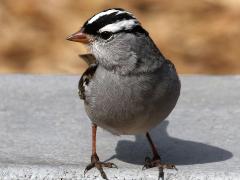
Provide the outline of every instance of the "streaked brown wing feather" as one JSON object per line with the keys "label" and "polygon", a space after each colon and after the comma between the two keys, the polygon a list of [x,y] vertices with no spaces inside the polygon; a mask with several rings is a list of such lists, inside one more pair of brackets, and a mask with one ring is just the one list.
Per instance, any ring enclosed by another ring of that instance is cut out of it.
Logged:
{"label": "streaked brown wing feather", "polygon": [[86,70],[81,77],[80,81],[79,82],[78,87],[79,91],[78,92],[80,99],[86,100],[85,99],[85,87],[88,86],[89,83],[93,77],[98,65],[96,64],[91,64]]}

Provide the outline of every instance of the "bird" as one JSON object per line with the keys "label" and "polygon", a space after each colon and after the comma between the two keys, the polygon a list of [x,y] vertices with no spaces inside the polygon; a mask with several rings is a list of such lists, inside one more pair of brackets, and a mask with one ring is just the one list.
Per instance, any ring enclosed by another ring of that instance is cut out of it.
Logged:
{"label": "bird", "polygon": [[164,56],[151,38],[148,32],[142,26],[139,20],[130,12],[121,8],[110,8],[95,14],[84,23],[80,30],[67,37],[68,40],[85,44],[90,53],[79,56],[90,65],[82,75],[78,86],[80,98],[84,101],[84,105],[86,113],[91,121],[92,127],[92,149],[91,162],[87,166],[84,172],[85,175],[92,168],[97,168],[104,179],[108,179],[102,167],[117,168],[116,165],[110,162],[101,162],[97,154],[96,147],[96,138],[97,128],[100,127],[110,132],[114,135],[130,135],[145,134],[151,148],[153,156],[152,158],[145,158],[143,169],[155,167],[159,167],[159,177],[164,177],[164,169],[176,169],[175,164],[163,163],[159,154],[156,146],[152,140],[149,131],[163,121],[173,110],[178,100],[180,94],[181,84],[174,64]]}

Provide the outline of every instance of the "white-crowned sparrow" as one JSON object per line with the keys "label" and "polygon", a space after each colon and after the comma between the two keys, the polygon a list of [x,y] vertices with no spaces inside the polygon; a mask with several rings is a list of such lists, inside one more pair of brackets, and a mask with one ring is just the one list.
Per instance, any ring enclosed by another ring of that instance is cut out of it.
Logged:
{"label": "white-crowned sparrow", "polygon": [[92,53],[80,56],[89,64],[89,68],[83,74],[79,82],[79,92],[80,98],[84,100],[85,107],[87,114],[92,122],[92,150],[91,163],[85,168],[85,173],[92,168],[95,167],[100,171],[103,178],[108,179],[102,168],[103,167],[116,167],[113,163],[100,162],[96,152],[96,133],[97,125],[115,134],[138,134],[145,133],[150,144],[153,154],[153,159],[146,158],[144,167],[149,168],[157,166],[160,170],[160,175],[163,176],[163,168],[174,168],[175,166],[171,164],[163,164],[148,132],[152,128],[156,126],[168,116],[175,106],[180,93],[180,82],[174,66],[171,62],[164,57],[149,36],[148,32],[143,28],[138,20],[129,12],[119,8],[114,8],[103,11],[95,15],[85,22],[81,29],[67,38],[69,40],[84,43],[86,43]]}

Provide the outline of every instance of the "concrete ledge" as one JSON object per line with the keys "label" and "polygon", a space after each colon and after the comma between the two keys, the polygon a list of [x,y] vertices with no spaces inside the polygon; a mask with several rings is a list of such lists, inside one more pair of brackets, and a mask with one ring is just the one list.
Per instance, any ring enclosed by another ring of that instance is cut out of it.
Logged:
{"label": "concrete ledge", "polygon": [[[90,139],[90,122],[84,112],[83,105],[77,94],[77,87],[79,76],[45,76],[23,75],[0,75],[0,159],[0,179],[100,179],[99,173],[95,170],[91,171],[84,177],[83,172],[86,165],[90,160],[91,146]],[[152,130],[152,134],[164,161],[177,164],[178,171],[167,171],[165,179],[174,180],[185,180],[234,179],[240,180],[240,121],[240,76],[182,76],[182,91],[179,103],[173,113],[159,126]],[[114,136],[99,128],[97,149],[101,160],[110,160],[118,165],[119,169],[106,170],[109,179],[157,179],[158,174],[157,169],[141,170],[145,156],[150,155],[150,150],[144,136]]]}

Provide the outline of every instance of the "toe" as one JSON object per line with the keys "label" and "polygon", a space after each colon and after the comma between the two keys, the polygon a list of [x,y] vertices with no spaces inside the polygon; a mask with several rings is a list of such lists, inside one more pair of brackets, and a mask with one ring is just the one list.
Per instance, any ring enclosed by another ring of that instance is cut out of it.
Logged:
{"label": "toe", "polygon": [[146,156],[144,165],[142,169],[143,170],[153,167],[152,165],[152,161],[148,156],[147,158]]}
{"label": "toe", "polygon": [[156,165],[160,168],[167,169],[173,169],[177,170],[176,166],[173,164],[162,164],[160,163]]}
{"label": "toe", "polygon": [[162,179],[163,180],[164,180],[164,173],[163,168],[159,168],[159,171],[158,180]]}
{"label": "toe", "polygon": [[103,179],[108,179],[103,169],[103,167],[112,168],[117,168],[117,167],[114,163],[108,162],[104,163],[106,162],[95,161],[97,162],[93,162],[88,165],[87,166],[84,171],[84,177],[86,173],[91,169],[95,167],[98,169]]}
{"label": "toe", "polygon": [[111,168],[115,168],[118,169],[118,168],[114,163],[108,162],[107,163],[103,163],[101,164],[105,167]]}
{"label": "toe", "polygon": [[108,179],[104,171],[103,172],[102,163],[98,162],[95,164],[95,166],[99,171],[102,177],[102,178],[107,180]]}
{"label": "toe", "polygon": [[84,177],[86,173],[96,165],[94,163],[90,163],[89,166],[88,164],[84,171]]}

